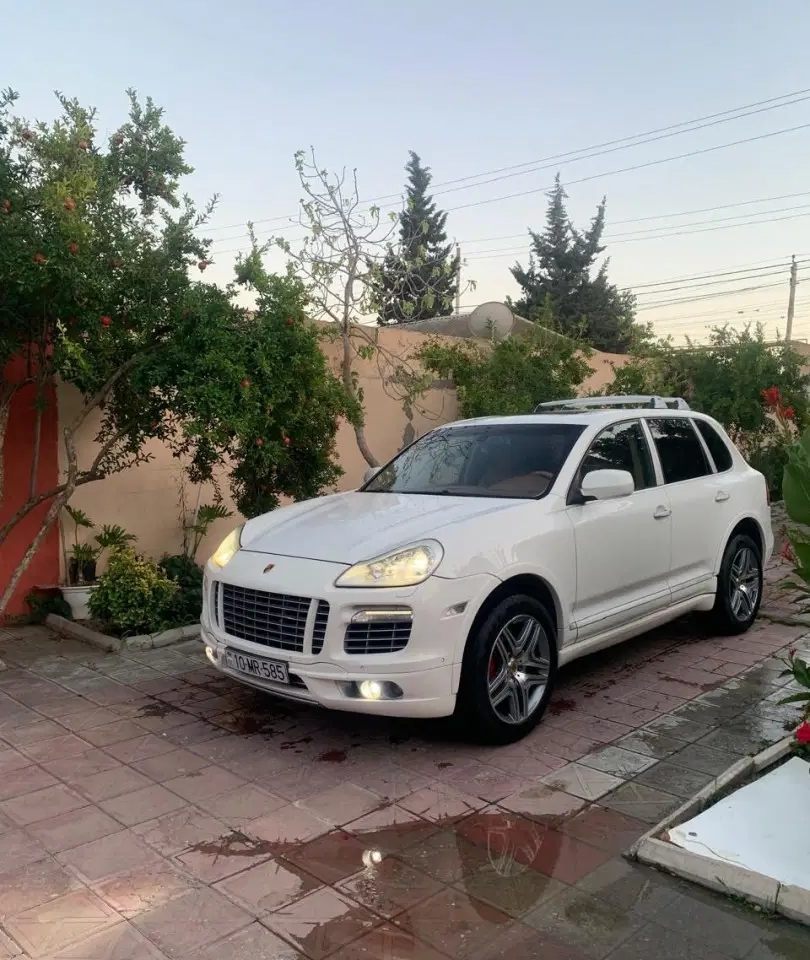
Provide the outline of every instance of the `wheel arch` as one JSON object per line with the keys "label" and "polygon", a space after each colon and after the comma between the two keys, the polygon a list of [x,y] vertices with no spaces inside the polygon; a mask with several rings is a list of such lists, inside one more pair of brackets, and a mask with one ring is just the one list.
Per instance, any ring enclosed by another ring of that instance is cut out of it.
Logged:
{"label": "wheel arch", "polygon": [[735,535],[742,534],[749,536],[758,545],[760,556],[764,564],[766,540],[764,532],[760,524],[754,517],[748,516],[738,519],[725,538],[715,564],[715,575],[719,575],[726,549]]}
{"label": "wheel arch", "polygon": [[534,598],[543,603],[553,620],[556,632],[556,644],[558,652],[565,632],[565,626],[561,601],[557,593],[548,581],[539,575],[526,573],[514,575],[503,581],[489,593],[477,611],[469,630],[465,643],[465,647],[480,625],[495,606],[507,597],[518,594],[525,594]]}

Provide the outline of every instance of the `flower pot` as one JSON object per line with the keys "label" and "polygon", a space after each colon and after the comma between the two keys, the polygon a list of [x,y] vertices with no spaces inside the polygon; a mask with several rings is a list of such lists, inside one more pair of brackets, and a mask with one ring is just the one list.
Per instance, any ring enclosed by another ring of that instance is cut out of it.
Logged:
{"label": "flower pot", "polygon": [[96,580],[96,560],[80,563],[77,559],[73,558],[69,560],[68,571],[68,580],[71,585],[79,585],[79,572],[81,568],[81,578],[83,584],[92,583]]}
{"label": "flower pot", "polygon": [[70,607],[72,614],[74,620],[85,620],[89,619],[88,602],[91,594],[96,588],[96,584],[84,584],[80,585],[65,586],[61,587],[61,592],[63,597]]}

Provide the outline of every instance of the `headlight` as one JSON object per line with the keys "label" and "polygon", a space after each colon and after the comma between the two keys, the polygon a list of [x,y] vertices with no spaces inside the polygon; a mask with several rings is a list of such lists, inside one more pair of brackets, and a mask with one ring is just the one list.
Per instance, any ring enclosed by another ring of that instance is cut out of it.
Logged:
{"label": "headlight", "polygon": [[244,525],[240,525],[228,534],[214,553],[211,558],[211,562],[222,569],[230,561],[240,548],[241,542],[241,533]]}
{"label": "headlight", "polygon": [[400,549],[375,559],[354,565],[337,578],[334,586],[359,588],[366,587],[403,587],[414,586],[427,580],[437,569],[443,557],[443,547],[437,542],[432,540]]}

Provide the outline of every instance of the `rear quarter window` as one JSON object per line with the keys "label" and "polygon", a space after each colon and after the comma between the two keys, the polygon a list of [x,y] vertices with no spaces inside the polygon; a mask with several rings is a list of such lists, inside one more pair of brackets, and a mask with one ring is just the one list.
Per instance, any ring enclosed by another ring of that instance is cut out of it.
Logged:
{"label": "rear quarter window", "polygon": [[708,448],[718,472],[724,472],[731,469],[733,465],[733,459],[726,442],[712,425],[706,421],[696,419],[694,422]]}

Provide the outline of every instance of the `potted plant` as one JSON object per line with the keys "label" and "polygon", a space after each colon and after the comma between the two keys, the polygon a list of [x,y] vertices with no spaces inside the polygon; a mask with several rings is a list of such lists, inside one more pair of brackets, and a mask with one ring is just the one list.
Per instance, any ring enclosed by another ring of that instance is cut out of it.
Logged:
{"label": "potted plant", "polygon": [[96,587],[97,560],[103,551],[125,546],[134,541],[135,537],[116,524],[102,526],[101,530],[94,538],[96,545],[79,542],[79,529],[93,529],[93,524],[87,514],[76,508],[66,506],[66,511],[74,524],[73,543],[67,565],[68,583],[61,588],[62,596],[69,605],[74,619],[79,620],[89,619],[88,602],[91,594]]}

